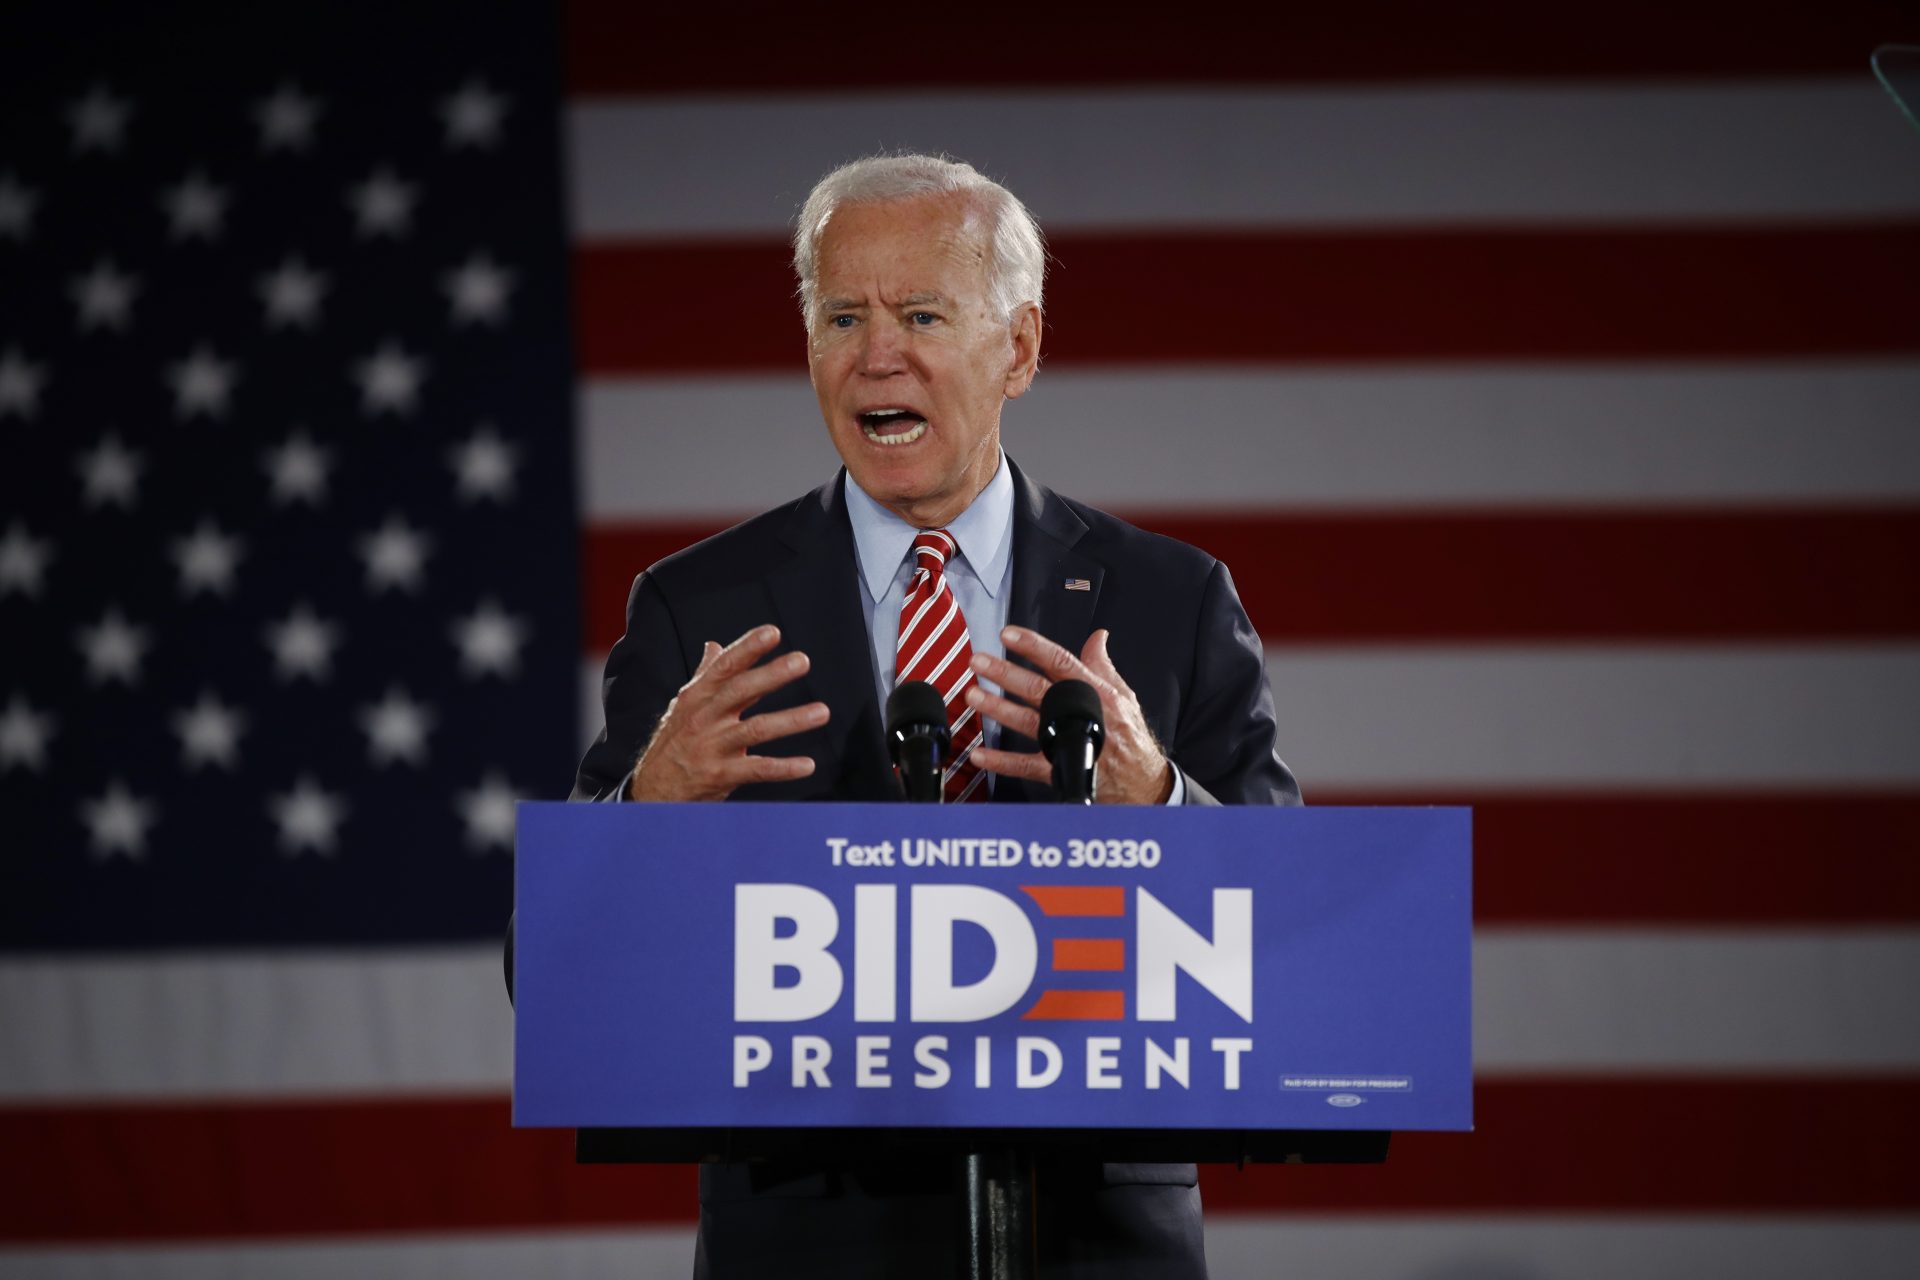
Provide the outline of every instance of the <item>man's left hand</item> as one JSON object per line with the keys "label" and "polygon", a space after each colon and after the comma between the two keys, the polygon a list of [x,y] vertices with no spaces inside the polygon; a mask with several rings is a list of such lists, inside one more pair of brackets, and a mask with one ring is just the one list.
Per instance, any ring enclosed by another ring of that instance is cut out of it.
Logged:
{"label": "man's left hand", "polygon": [[[1029,659],[1038,669],[1037,673],[1003,659],[977,653],[972,660],[976,674],[999,685],[1006,696],[996,696],[976,684],[966,693],[967,704],[1013,733],[1037,740],[1040,726],[1039,703],[1055,681],[1078,678],[1095,688],[1101,700],[1106,736],[1099,763],[1096,798],[1099,803],[1164,804],[1171,795],[1174,783],[1173,767],[1146,723],[1136,695],[1117,671],[1107,651],[1107,630],[1094,631],[1078,656],[1031,630],[1009,626],[1001,633],[1007,652]],[[1021,753],[976,746],[971,759],[988,772],[1045,783],[1052,781],[1051,763],[1040,753]]]}

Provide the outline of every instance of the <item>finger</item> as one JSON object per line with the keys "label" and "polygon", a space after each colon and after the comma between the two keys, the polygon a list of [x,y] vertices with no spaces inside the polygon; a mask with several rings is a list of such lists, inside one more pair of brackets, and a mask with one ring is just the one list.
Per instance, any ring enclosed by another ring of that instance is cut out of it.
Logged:
{"label": "finger", "polygon": [[1108,650],[1109,631],[1103,627],[1092,634],[1083,648],[1081,661],[1106,685],[1118,693],[1130,698],[1135,696],[1115,665]]}
{"label": "finger", "polygon": [[772,625],[764,625],[750,630],[734,640],[721,651],[709,672],[715,680],[722,680],[751,668],[778,644],[780,637],[779,629]]}
{"label": "finger", "polygon": [[796,680],[810,669],[810,660],[806,654],[797,651],[774,658],[759,666],[721,679],[715,686],[705,710],[709,716],[718,717],[732,716],[767,694]]}
{"label": "finger", "polygon": [[1039,782],[1051,781],[1051,766],[1045,757],[1038,754],[1008,752],[1003,750],[976,747],[969,759],[983,770],[1009,777],[1016,777]]}
{"label": "finger", "polygon": [[965,694],[965,702],[979,714],[998,723],[1008,730],[1030,738],[1036,738],[1039,730],[1040,715],[1036,710],[991,693],[976,685]]}
{"label": "finger", "polygon": [[723,741],[728,751],[738,751],[816,728],[827,723],[831,712],[824,702],[814,702],[801,707],[747,717],[728,726],[723,735]]}
{"label": "finger", "polygon": [[1091,634],[1083,646],[1080,656],[1081,661],[1089,670],[1108,678],[1117,675],[1106,647],[1107,630],[1099,629]]}
{"label": "finger", "polygon": [[1035,704],[1044,696],[1050,682],[1042,676],[999,657],[978,653],[973,660],[973,668],[976,673],[997,684],[1007,693]]}
{"label": "finger", "polygon": [[815,770],[815,763],[812,758],[804,756],[783,757],[744,755],[725,762],[721,769],[722,781],[731,788],[755,782],[776,782],[793,780],[810,776]]}
{"label": "finger", "polygon": [[1002,637],[1007,649],[1033,662],[1042,675],[1053,681],[1072,678],[1090,681],[1097,678],[1080,659],[1066,649],[1036,632],[1022,628],[1009,626],[1003,630]]}
{"label": "finger", "polygon": [[688,706],[699,701],[701,692],[699,685],[720,652],[720,646],[711,640],[704,642],[700,661],[693,672],[677,692],[676,697],[669,703],[668,712],[672,712],[675,706],[691,696]]}

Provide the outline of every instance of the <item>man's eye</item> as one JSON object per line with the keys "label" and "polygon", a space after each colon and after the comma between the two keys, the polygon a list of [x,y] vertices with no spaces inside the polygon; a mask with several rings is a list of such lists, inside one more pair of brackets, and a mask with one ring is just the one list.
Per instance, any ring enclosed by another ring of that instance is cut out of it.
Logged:
{"label": "man's eye", "polygon": [[851,328],[855,318],[847,314],[840,314],[829,317],[829,326],[838,329],[846,329]]}
{"label": "man's eye", "polygon": [[938,317],[928,311],[916,311],[909,316],[913,324],[921,326],[930,325],[937,322]]}

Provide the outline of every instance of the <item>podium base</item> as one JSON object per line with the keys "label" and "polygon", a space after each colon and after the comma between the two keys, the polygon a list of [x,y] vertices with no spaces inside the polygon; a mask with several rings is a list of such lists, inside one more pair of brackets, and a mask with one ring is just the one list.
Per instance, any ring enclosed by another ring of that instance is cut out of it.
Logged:
{"label": "podium base", "polygon": [[969,1280],[1032,1280],[1037,1271],[1034,1213],[1034,1163],[1032,1153],[1020,1147],[998,1146],[969,1152],[962,1158],[966,1252],[964,1276]]}

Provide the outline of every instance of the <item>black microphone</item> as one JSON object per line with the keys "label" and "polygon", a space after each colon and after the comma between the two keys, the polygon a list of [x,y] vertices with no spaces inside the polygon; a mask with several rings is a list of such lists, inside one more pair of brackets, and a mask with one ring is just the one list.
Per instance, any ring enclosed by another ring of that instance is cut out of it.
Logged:
{"label": "black microphone", "polygon": [[897,684],[886,701],[886,736],[896,775],[909,802],[942,803],[944,796],[944,772],[951,754],[951,735],[944,699],[934,686],[924,681],[910,681]]}
{"label": "black microphone", "polygon": [[1071,679],[1053,683],[1041,700],[1039,745],[1052,764],[1053,784],[1059,799],[1064,803],[1092,804],[1096,787],[1096,762],[1105,740],[1100,697],[1092,686],[1083,681]]}

